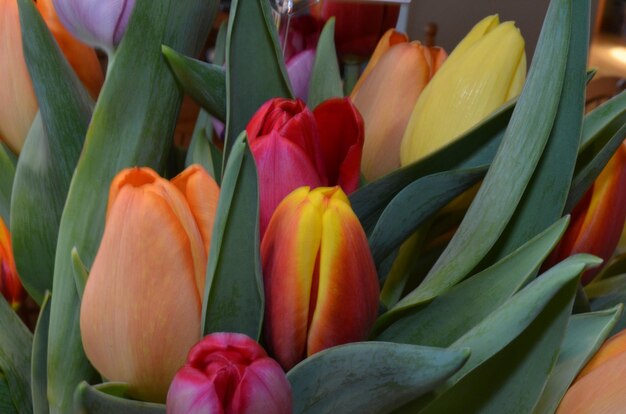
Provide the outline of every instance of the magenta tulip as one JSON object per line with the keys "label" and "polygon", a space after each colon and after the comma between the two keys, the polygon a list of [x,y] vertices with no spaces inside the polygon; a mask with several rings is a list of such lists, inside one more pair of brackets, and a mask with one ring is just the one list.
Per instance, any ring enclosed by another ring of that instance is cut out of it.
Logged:
{"label": "magenta tulip", "polygon": [[207,336],[191,349],[186,363],[177,373],[170,387],[167,398],[167,414],[291,414],[292,410],[291,388],[281,367],[276,361],[270,358],[259,344],[245,335],[233,333],[216,333]]}

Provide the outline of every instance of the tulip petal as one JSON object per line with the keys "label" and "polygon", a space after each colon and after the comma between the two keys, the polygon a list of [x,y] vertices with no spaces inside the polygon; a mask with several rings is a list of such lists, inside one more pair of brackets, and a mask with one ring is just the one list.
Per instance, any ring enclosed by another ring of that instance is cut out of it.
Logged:
{"label": "tulip petal", "polygon": [[279,205],[270,222],[261,245],[266,303],[265,332],[271,352],[286,371],[306,356],[307,329],[309,320],[309,303],[314,282],[313,277],[316,268],[321,235],[322,219],[319,204],[322,200],[312,200],[308,197],[309,187],[302,187],[292,193]]}
{"label": "tulip petal", "polygon": [[377,317],[379,286],[375,266],[368,245],[366,236],[358,219],[353,212],[345,195],[340,190],[336,189],[317,189],[325,191],[327,207],[324,212],[319,261],[319,281],[318,294],[313,316],[310,324],[307,349],[309,356],[326,348],[350,342],[366,339]]}
{"label": "tulip petal", "polygon": [[213,226],[216,213],[219,196],[219,188],[213,178],[199,164],[193,164],[186,169],[171,181],[184,195],[200,231],[205,248],[205,252],[208,257]]}
{"label": "tulip petal", "polygon": [[287,71],[293,90],[295,97],[307,101],[308,99],[308,93],[312,70],[316,54],[315,50],[305,50],[292,57],[286,64]]}
{"label": "tulip petal", "polygon": [[579,374],[576,381],[580,380],[585,376],[606,363],[609,362],[626,351],[626,331],[622,331],[615,335],[608,340],[585,366],[583,370]]}
{"label": "tulip petal", "polygon": [[251,149],[259,172],[260,212],[260,233],[263,237],[273,212],[282,200],[291,192],[302,185],[317,187],[324,184],[309,156],[297,145],[281,136],[276,132],[271,132],[268,136],[251,142]]}
{"label": "tulip petal", "polygon": [[213,383],[207,380],[206,376],[202,372],[187,366],[180,369],[177,373],[169,389],[167,400],[167,413],[172,414],[223,414],[224,410],[217,394]]}
{"label": "tulip petal", "polygon": [[360,166],[364,140],[364,126],[362,117],[349,98],[333,98],[322,103],[313,111],[318,127],[326,174],[329,185],[339,185],[348,194],[358,189],[360,178]]}
{"label": "tulip petal", "polygon": [[34,91],[24,57],[22,47],[22,40],[17,2],[13,0],[0,0],[0,52],[1,62],[0,69],[0,107],[0,136],[13,152],[19,153],[35,116],[38,106]]}
{"label": "tulip petal", "polygon": [[265,358],[254,362],[246,369],[232,400],[232,404],[229,408],[229,413],[236,414],[240,413],[251,414],[264,414],[268,413],[277,414],[292,414],[291,387],[279,364],[275,361],[269,358]]}
{"label": "tulip petal", "polygon": [[456,60],[482,39],[490,32],[496,28],[500,23],[499,17],[496,13],[495,15],[491,15],[484,18],[473,27],[470,31],[457,45],[449,58],[456,65]]}
{"label": "tulip petal", "polygon": [[[109,379],[128,383],[130,395],[142,399],[163,402],[170,382],[176,372],[184,363],[187,351],[199,339],[201,302],[196,284],[194,258],[191,253],[189,237],[169,199],[170,192],[164,191],[154,183],[140,186],[125,185],[116,194],[114,204],[109,209],[104,234],[86,286],[82,302],[80,324],[84,349],[89,359],[100,372]],[[140,173],[146,177],[150,173]]]}
{"label": "tulip petal", "polygon": [[431,70],[428,62],[431,58],[428,50],[417,43],[402,43],[388,49],[357,93],[352,93],[352,99],[362,116],[365,123],[365,134],[361,170],[366,180],[371,181],[399,168],[400,164],[400,145],[413,108],[420,94],[430,79]]}

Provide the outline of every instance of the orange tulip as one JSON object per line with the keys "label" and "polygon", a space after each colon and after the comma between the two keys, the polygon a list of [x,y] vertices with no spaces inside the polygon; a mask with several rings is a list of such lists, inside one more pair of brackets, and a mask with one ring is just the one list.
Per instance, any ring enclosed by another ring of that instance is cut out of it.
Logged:
{"label": "orange tulip", "polygon": [[205,272],[219,190],[212,178],[200,166],[194,165],[169,182],[148,168],[132,168],[120,172],[111,184],[104,234],[85,289],[81,307],[80,324],[83,343],[87,357],[103,376],[112,381],[119,381],[129,384],[129,395],[139,399],[164,402],[170,383],[176,372],[184,363],[189,349],[200,340],[201,308],[201,296],[204,292]]}
{"label": "orange tulip", "polygon": [[351,342],[365,340],[376,319],[378,308],[379,285],[375,267],[364,232],[344,192],[338,187],[321,187],[311,190],[307,187],[300,187],[284,198],[275,211],[262,241],[261,252],[265,285],[266,311],[265,324],[266,344],[278,362],[287,370],[306,357],[330,347]]}
{"label": "orange tulip", "polygon": [[25,293],[18,276],[12,250],[12,245],[9,232],[2,218],[0,218],[0,291],[7,301],[14,309],[18,309],[25,297]]}
{"label": "orange tulip", "polygon": [[626,383],[626,329],[609,339],[583,369],[564,397],[558,409],[557,414],[583,414],[622,413],[626,404],[626,393],[624,393],[624,383]]}
{"label": "orange tulip", "polygon": [[[21,33],[17,0],[0,0],[0,63],[0,86],[0,136],[13,152],[19,153],[38,109],[37,101],[23,54]],[[40,0],[36,4],[68,59],[95,98],[102,82],[102,73],[95,51],[71,37],[60,25],[49,0]]]}
{"label": "orange tulip", "polygon": [[403,135],[414,107],[420,94],[447,56],[443,49],[436,47],[426,47],[417,42],[408,42],[408,36],[391,29],[381,39],[368,65],[353,90],[351,98],[363,117],[365,124],[365,139],[361,170],[366,180],[374,180],[400,167],[400,148]]}
{"label": "orange tulip", "polygon": [[[569,256],[579,253],[588,253],[601,257],[606,263],[616,250],[626,218],[626,142],[624,142],[598,177],[591,188],[572,212],[572,220],[570,226],[550,258],[547,265],[554,264]],[[583,274],[582,282],[587,285],[602,269],[596,268],[587,271]]]}

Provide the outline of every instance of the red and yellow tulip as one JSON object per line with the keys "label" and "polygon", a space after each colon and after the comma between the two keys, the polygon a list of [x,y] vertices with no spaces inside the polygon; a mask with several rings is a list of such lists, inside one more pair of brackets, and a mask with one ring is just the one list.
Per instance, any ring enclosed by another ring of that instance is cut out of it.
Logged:
{"label": "red and yellow tulip", "polygon": [[25,291],[20,281],[17,271],[13,255],[12,245],[9,232],[2,218],[0,218],[0,292],[11,306],[16,310],[20,307],[25,297]]}
{"label": "red and yellow tulip", "polygon": [[[17,0],[0,0],[0,58],[0,86],[0,136],[12,151],[19,153],[38,109],[38,104],[23,53],[21,32]],[[95,98],[102,82],[102,74],[99,62],[94,51],[69,35],[61,26],[55,13],[50,0],[38,0],[37,6],[64,53],[78,74]]]}
{"label": "red and yellow tulip", "polygon": [[206,265],[219,190],[212,178],[199,166],[193,165],[170,182],[160,177],[149,168],[134,168],[121,171],[111,184],[104,234],[86,285],[81,306],[80,325],[84,349],[88,358],[105,378],[129,384],[129,394],[136,398],[160,402],[165,401],[169,385],[177,370],[184,364],[188,351],[200,338],[201,310],[201,296],[204,291]]}
{"label": "red and yellow tulip", "polygon": [[289,194],[280,204],[273,215],[261,244],[261,253],[265,283],[266,310],[265,325],[266,342],[271,352],[286,371],[305,358],[329,347],[351,342],[365,340],[377,317],[379,289],[378,279],[365,234],[344,192],[338,187],[322,187],[312,190],[307,187],[302,187]]}
{"label": "red and yellow tulip", "polygon": [[409,42],[408,37],[404,34],[391,29],[381,39],[366,68],[353,90],[351,98],[363,117],[365,125],[365,137],[361,170],[366,180],[374,180],[400,167],[400,147],[403,135],[416,102],[422,91],[444,61],[447,55],[443,49],[436,47],[426,47],[417,42]]}
{"label": "red and yellow tulip", "polygon": [[590,414],[621,413],[626,405],[626,393],[624,393],[624,384],[626,380],[626,331],[621,331],[606,342],[580,373],[574,383],[566,393],[558,409],[556,414]]}
{"label": "red and yellow tulip", "polygon": [[[626,219],[626,141],[620,147],[586,194],[572,212],[572,217],[570,226],[548,261],[548,265],[554,264],[572,255],[579,253],[587,253],[595,255],[603,259],[606,263],[616,250]],[[596,268],[585,272],[582,277],[582,283],[587,285],[602,269]]]}

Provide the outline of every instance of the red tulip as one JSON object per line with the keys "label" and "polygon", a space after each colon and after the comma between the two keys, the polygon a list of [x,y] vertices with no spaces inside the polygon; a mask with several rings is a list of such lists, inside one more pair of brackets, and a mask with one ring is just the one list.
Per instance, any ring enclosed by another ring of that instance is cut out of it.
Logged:
{"label": "red tulip", "polygon": [[266,303],[265,331],[268,348],[285,369],[289,369],[306,357],[330,347],[346,343],[365,340],[377,317],[379,290],[378,278],[365,233],[346,196],[339,187],[310,189],[302,186],[290,194],[281,202],[271,219],[261,246]]}
{"label": "red tulip", "polygon": [[19,279],[13,255],[12,246],[9,232],[2,218],[0,216],[0,291],[9,304],[15,309],[19,308],[25,297],[25,292]]}
{"label": "red tulip", "polygon": [[292,410],[291,389],[284,372],[278,363],[269,357],[259,344],[245,335],[232,333],[216,333],[207,336],[192,348],[185,364],[177,373],[170,387],[167,398],[167,414],[291,414]]}
{"label": "red tulip", "polygon": [[264,104],[253,117],[247,127],[250,146],[256,162],[259,176],[260,196],[260,211],[261,235],[263,235],[273,211],[285,196],[297,188],[305,185],[313,187],[339,185],[347,194],[357,189],[359,182],[359,174],[364,135],[362,118],[350,100],[337,98],[325,101],[311,112],[302,101],[277,98]]}
{"label": "red tulip", "polygon": [[386,31],[396,26],[400,9],[399,5],[379,4],[366,4],[355,2],[345,2],[333,0],[322,0],[322,2],[312,9],[312,13],[325,21],[332,17],[336,18],[335,29],[335,38],[336,48],[339,56],[350,59],[365,60],[372,54],[379,40]]}
{"label": "red tulip", "polygon": [[[592,187],[585,195],[572,212],[571,224],[561,241],[551,256],[547,266],[554,264],[569,256],[579,253],[589,253],[602,258],[606,263],[616,250],[626,218],[626,142],[624,142],[599,176]],[[587,284],[597,275],[601,268],[595,268],[585,272],[582,277],[583,284]]]}

